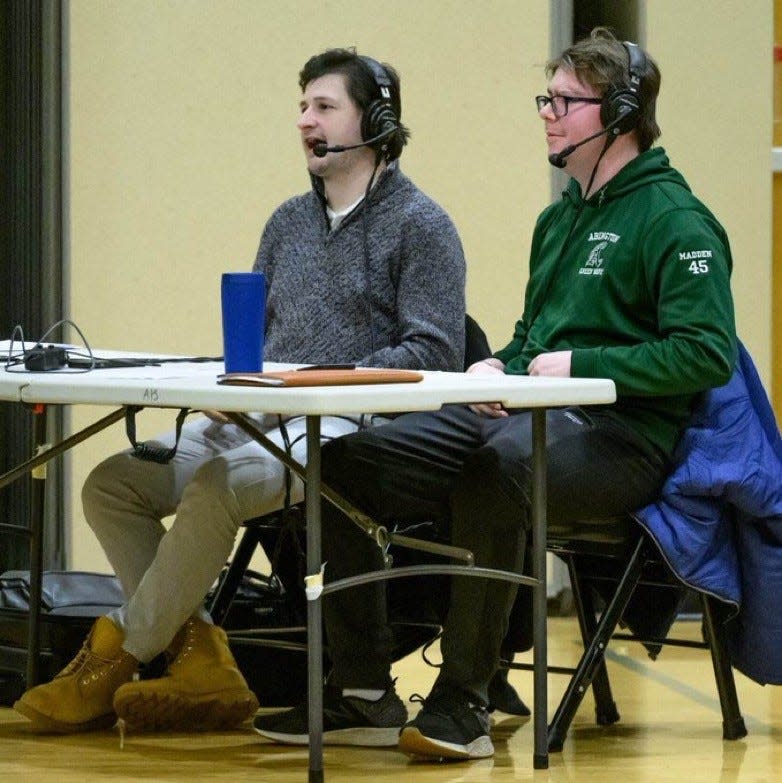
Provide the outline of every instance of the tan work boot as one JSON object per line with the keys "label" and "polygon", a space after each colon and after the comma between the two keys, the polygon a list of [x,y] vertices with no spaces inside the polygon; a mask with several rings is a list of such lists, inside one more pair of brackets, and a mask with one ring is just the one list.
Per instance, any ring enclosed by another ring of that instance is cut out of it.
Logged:
{"label": "tan work boot", "polygon": [[254,714],[258,707],[258,701],[248,686],[229,649],[226,634],[222,629],[197,618],[190,618],[174,640],[181,640],[181,647],[164,676],[156,679],[138,680],[123,685],[114,693],[113,709],[129,730],[144,731],[177,730],[210,730],[234,728]]}
{"label": "tan work boot", "polygon": [[123,632],[107,617],[100,617],[95,622],[79,653],[51,682],[36,686],[25,692],[14,705],[15,710],[31,720],[35,731],[59,733],[83,732],[112,726],[116,720],[112,704],[114,693],[119,686],[130,681],[138,665],[137,660],[121,648],[124,637]]}

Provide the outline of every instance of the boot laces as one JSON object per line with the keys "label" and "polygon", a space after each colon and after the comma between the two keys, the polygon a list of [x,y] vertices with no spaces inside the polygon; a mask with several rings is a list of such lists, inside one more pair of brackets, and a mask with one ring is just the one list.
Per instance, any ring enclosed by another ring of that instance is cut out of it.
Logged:
{"label": "boot laces", "polygon": [[114,727],[117,729],[119,736],[119,748],[121,751],[124,750],[125,745],[126,729],[127,728],[126,721],[119,717]]}
{"label": "boot laces", "polygon": [[76,656],[56,675],[57,678],[71,675],[81,670],[85,662],[86,658],[90,652],[87,641],[83,645]]}
{"label": "boot laces", "polygon": [[483,706],[473,700],[467,693],[456,688],[435,687],[426,698],[417,693],[412,694],[408,700],[412,703],[420,703],[427,712],[435,714],[450,715],[459,710],[466,709],[470,710],[474,709],[483,710]]}
{"label": "boot laces", "polygon": [[169,669],[176,667],[189,657],[194,647],[197,630],[195,623],[191,617],[185,623],[183,627],[185,631],[181,646],[167,667]]}
{"label": "boot laces", "polygon": [[95,681],[114,668],[119,659],[109,659],[98,656],[90,647],[90,637],[85,641],[76,657],[55,677],[76,676],[84,677],[82,682]]}

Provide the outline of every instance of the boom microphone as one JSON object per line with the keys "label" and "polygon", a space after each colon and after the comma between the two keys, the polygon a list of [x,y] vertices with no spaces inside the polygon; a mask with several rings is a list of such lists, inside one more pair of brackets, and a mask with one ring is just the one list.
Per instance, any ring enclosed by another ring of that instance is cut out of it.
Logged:
{"label": "boom microphone", "polygon": [[614,137],[619,135],[619,129],[614,129],[623,119],[627,111],[624,111],[604,128],[574,144],[569,145],[562,150],[549,155],[548,160],[550,164],[560,169],[565,167],[567,158],[577,149],[585,144],[602,135],[613,132]]}
{"label": "boom microphone", "polygon": [[392,124],[376,136],[358,144],[346,146],[342,145],[337,145],[330,147],[324,142],[318,142],[313,147],[313,152],[316,157],[323,158],[327,153],[334,152],[342,152],[366,146],[371,145],[392,135],[397,132],[399,128],[396,124]]}

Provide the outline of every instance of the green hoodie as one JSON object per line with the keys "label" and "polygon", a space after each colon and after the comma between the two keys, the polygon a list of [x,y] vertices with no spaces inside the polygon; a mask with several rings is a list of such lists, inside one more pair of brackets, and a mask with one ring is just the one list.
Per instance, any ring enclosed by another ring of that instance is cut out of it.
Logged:
{"label": "green hoodie", "polygon": [[572,350],[571,373],[572,377],[602,377],[614,380],[619,400],[607,412],[670,454],[699,392],[728,382],[736,357],[735,323],[729,282],[732,260],[727,235],[711,212],[693,194],[681,174],[671,167],[663,149],[654,148],[639,155],[585,202],[578,183],[572,179],[561,200],[547,208],[538,219],[531,246],[530,269],[523,314],[510,343],[494,355],[504,363],[508,374],[526,374],[529,361],[542,352]]}

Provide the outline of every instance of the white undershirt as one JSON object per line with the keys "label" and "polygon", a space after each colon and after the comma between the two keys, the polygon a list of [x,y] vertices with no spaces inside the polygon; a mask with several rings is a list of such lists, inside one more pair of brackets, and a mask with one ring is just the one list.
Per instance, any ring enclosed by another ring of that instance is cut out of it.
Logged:
{"label": "white undershirt", "polygon": [[354,203],[338,211],[334,211],[326,204],[326,210],[327,216],[330,222],[331,230],[334,231],[339,226],[343,219],[357,207],[365,197],[362,194]]}

